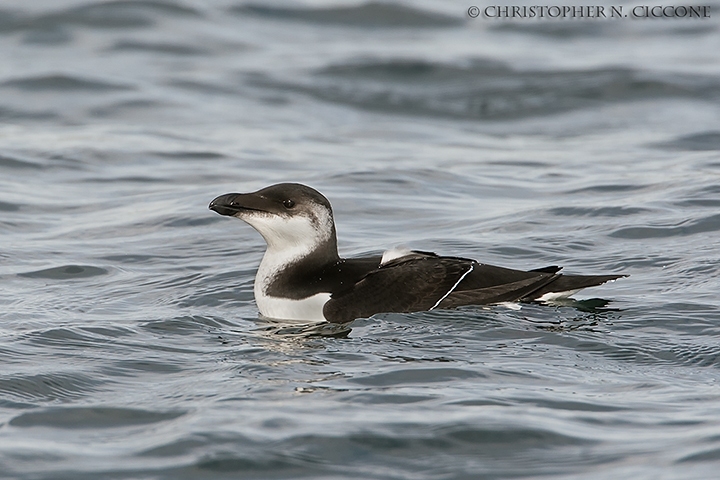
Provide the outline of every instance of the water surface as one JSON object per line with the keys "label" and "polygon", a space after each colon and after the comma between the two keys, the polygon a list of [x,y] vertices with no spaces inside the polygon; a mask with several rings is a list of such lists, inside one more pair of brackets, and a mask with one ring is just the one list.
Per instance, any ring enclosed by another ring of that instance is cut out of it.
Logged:
{"label": "water surface", "polygon": [[[714,478],[720,458],[719,234],[720,228],[720,38],[717,19],[577,22],[498,21],[466,18],[467,2],[257,3],[237,1],[0,1],[0,471],[9,479],[144,478],[372,478],[376,479],[547,478]],[[629,278],[578,294],[580,305],[466,308],[455,311],[380,315],[345,326],[301,325],[259,318],[252,294],[253,277],[265,245],[246,224],[207,211],[209,200],[222,193],[253,190],[280,181],[306,182],[322,191],[334,203],[341,253],[350,257],[402,245],[517,268],[563,265],[568,273],[627,274]]]}

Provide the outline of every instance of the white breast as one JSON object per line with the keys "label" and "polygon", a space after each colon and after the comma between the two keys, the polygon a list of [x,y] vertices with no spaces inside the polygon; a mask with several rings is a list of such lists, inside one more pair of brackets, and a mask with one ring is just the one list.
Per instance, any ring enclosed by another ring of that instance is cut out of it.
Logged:
{"label": "white breast", "polygon": [[270,318],[295,320],[324,321],[323,308],[325,304],[330,298],[330,293],[323,292],[301,299],[291,299],[272,296],[267,294],[268,287],[275,276],[284,267],[307,253],[303,246],[294,248],[288,248],[278,251],[268,248],[262,260],[257,273],[254,286],[254,295],[259,310],[262,315]]}
{"label": "white breast", "polygon": [[302,299],[297,300],[268,296],[258,292],[256,288],[255,295],[256,302],[259,310],[262,315],[270,318],[296,320],[319,321],[324,321],[326,320],[323,314],[323,308],[325,304],[330,298],[330,293],[321,293]]}
{"label": "white breast", "polygon": [[286,219],[278,217],[258,216],[247,221],[261,233],[268,243],[268,247],[259,266],[254,285],[254,295],[259,310],[262,315],[270,318],[295,320],[324,321],[323,307],[330,297],[330,293],[321,293],[302,299],[290,299],[272,296],[267,294],[268,287],[274,279],[279,274],[289,265],[296,262],[311,253],[321,242],[326,241],[332,230],[332,217],[322,210],[318,215],[330,228],[318,228],[312,224],[308,218],[300,217]]}

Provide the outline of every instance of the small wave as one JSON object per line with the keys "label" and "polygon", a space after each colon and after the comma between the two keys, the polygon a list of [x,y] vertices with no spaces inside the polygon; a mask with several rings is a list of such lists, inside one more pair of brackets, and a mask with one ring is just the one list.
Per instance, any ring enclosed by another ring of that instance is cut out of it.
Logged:
{"label": "small wave", "polygon": [[110,118],[128,114],[133,112],[143,114],[151,110],[159,110],[168,106],[168,104],[159,101],[147,99],[133,99],[113,103],[103,106],[90,109],[89,112],[92,116]]}
{"label": "small wave", "polygon": [[720,150],[720,131],[709,131],[680,137],[676,139],[668,142],[651,144],[651,146],[658,148],[673,150],[704,151],[709,151]]}
{"label": "small wave", "polygon": [[[716,315],[712,307],[704,305],[677,304],[664,304],[664,309],[673,314],[667,314],[663,317],[658,315],[651,324],[651,328],[666,331],[658,335],[649,335],[636,333],[649,326],[641,322],[634,325],[638,330],[628,331],[620,337],[613,338],[604,334],[600,336],[589,336],[565,337],[565,346],[576,352],[585,352],[616,362],[665,368],[672,367],[689,367],[714,369],[720,367],[720,348],[709,339],[715,326]],[[668,331],[678,329],[678,312],[683,312],[683,335],[668,335]],[[627,327],[632,327],[629,323],[633,321],[629,313],[625,312],[623,321]],[[696,334],[701,331],[705,336]],[[691,332],[694,336],[686,335]]]}
{"label": "small wave", "polygon": [[56,46],[70,43],[73,39],[72,34],[65,28],[58,26],[43,29],[33,30],[26,32],[23,38],[23,43],[28,44],[41,45]]}
{"label": "small wave", "polygon": [[127,335],[127,331],[120,329],[80,328],[58,327],[34,332],[27,334],[27,342],[35,346],[48,347],[55,347],[65,349],[72,349],[76,348],[85,349],[105,349],[109,343],[113,342],[116,338]]}
{"label": "small wave", "polygon": [[73,399],[84,396],[96,390],[103,382],[95,378],[80,374],[52,373],[54,374],[22,375],[11,377],[0,378],[0,394],[5,397],[9,397],[29,401],[38,401],[43,402]]}
{"label": "small wave", "polygon": [[513,448],[526,448],[533,447],[546,449],[561,445],[584,445],[596,443],[593,441],[540,429],[505,428],[497,429],[490,427],[484,428],[459,425],[439,429],[436,433],[441,437],[451,441],[472,444],[485,444],[496,447],[506,444],[513,445]]}
{"label": "small wave", "polygon": [[559,207],[551,209],[549,212],[554,215],[561,216],[583,216],[594,217],[598,216],[605,217],[616,217],[633,215],[645,213],[649,210],[643,208],[627,207],[617,206],[619,207]]}
{"label": "small wave", "polygon": [[612,237],[630,239],[640,239],[657,238],[679,236],[687,236],[702,233],[712,232],[720,230],[720,214],[713,215],[676,225],[625,227],[616,230],[609,235]]}
{"label": "small wave", "polygon": [[532,404],[538,407],[553,409],[564,411],[589,412],[607,412],[626,411],[630,408],[604,403],[597,403],[574,401],[561,399],[557,400],[546,398],[530,398],[521,400],[524,405]]}
{"label": "small wave", "polygon": [[626,192],[639,191],[650,187],[648,185],[636,184],[604,184],[600,185],[595,185],[569,191],[565,193],[574,194],[578,193],[582,194],[605,193]]}
{"label": "small wave", "polygon": [[27,91],[97,91],[128,90],[132,88],[130,86],[99,80],[94,80],[63,74],[55,74],[51,75],[47,75],[27,77],[4,81],[0,86],[5,87],[11,87]]}
{"label": "small wave", "polygon": [[4,10],[0,10],[0,33],[10,32],[16,29],[24,23],[23,17],[16,13],[12,11],[2,9]]}
{"label": "small wave", "polygon": [[214,219],[210,218],[200,218],[196,215],[186,215],[182,216],[178,215],[179,216],[171,216],[162,221],[162,225],[172,228],[181,228],[206,225],[214,223]]}
{"label": "small wave", "polygon": [[[193,470],[207,471],[217,473],[242,472],[242,477],[251,472],[256,475],[260,472],[272,473],[274,475],[279,471],[293,471],[292,468],[297,468],[295,464],[301,462],[293,461],[292,456],[279,452],[272,452],[262,454],[242,456],[238,454],[218,454],[206,457],[197,462]],[[296,474],[300,475],[299,470]]]}
{"label": "small wave", "polygon": [[0,201],[0,211],[9,212],[16,211],[20,210],[20,205],[13,203],[6,202]]}
{"label": "small wave", "polygon": [[131,184],[142,184],[163,183],[167,180],[153,177],[136,175],[138,176],[118,176],[110,178],[96,177],[90,177],[82,179],[80,182],[92,184],[116,184],[120,182]]}
{"label": "small wave", "polygon": [[689,193],[686,199],[674,202],[674,205],[681,207],[720,207],[720,186],[716,185],[706,186]]}
{"label": "small wave", "polygon": [[311,79],[291,82],[257,78],[249,80],[256,86],[301,92],[322,100],[369,110],[417,116],[436,116],[463,119],[507,119],[552,114],[586,108],[596,108],[609,103],[676,98],[712,99],[720,95],[720,85],[717,81],[703,77],[695,78],[656,74],[628,69],[616,68],[589,70],[547,71],[516,70],[496,61],[479,60],[463,65],[452,65],[420,60],[397,59],[393,60],[369,60],[350,64],[332,65],[313,72]]}
{"label": "small wave", "polygon": [[[141,457],[195,457],[194,465],[180,468],[197,473],[197,470],[239,475],[281,476],[288,478],[477,478],[479,469],[489,469],[495,462],[502,463],[512,459],[514,470],[506,465],[501,468],[505,476],[520,476],[530,468],[535,472],[547,470],[547,453],[558,448],[585,448],[600,443],[579,436],[560,433],[544,428],[533,427],[455,424],[402,423],[388,422],[381,427],[374,425],[371,421],[363,428],[349,430],[346,424],[334,432],[298,434],[274,439],[271,443],[237,434],[202,433],[175,440],[144,451]],[[553,473],[578,461],[579,452],[567,451],[569,457],[553,463],[552,470],[546,473]],[[208,446],[223,446],[207,453]],[[368,464],[365,458],[373,458],[375,462]],[[457,459],[474,459],[473,463]]]}
{"label": "small wave", "polygon": [[[490,30],[527,34],[533,36],[542,36],[558,40],[562,40],[578,38],[597,37],[622,36],[625,32],[622,25],[617,22],[589,21],[578,20],[569,22],[565,21],[546,21],[542,22],[512,21],[495,23],[490,26]],[[708,24],[688,26],[664,24],[662,29],[656,30],[649,28],[645,31],[633,29],[633,35],[651,36],[662,35],[700,36],[712,33],[717,30],[717,26]]]}
{"label": "small wave", "polygon": [[167,85],[192,92],[197,92],[202,94],[217,95],[237,95],[239,91],[237,87],[232,85],[224,85],[216,83],[203,82],[194,80],[186,80],[174,79],[167,82]]}
{"label": "small wave", "polygon": [[417,403],[436,400],[437,396],[427,395],[414,395],[398,393],[374,393],[364,392],[349,396],[346,401],[353,404],[380,405],[400,405]]}
{"label": "small wave", "polygon": [[149,321],[139,325],[143,329],[155,332],[160,332],[164,334],[184,334],[201,331],[207,331],[208,328],[215,329],[227,327],[227,325],[216,319],[208,317],[196,316],[184,316],[180,317]]}
{"label": "small wave", "polygon": [[33,427],[40,426],[69,429],[86,429],[113,428],[156,423],[175,419],[185,414],[184,411],[161,412],[129,408],[97,407],[59,407],[46,409],[41,411],[29,412],[19,415],[10,420],[9,425],[17,427]]}
{"label": "small wave", "polygon": [[[412,193],[423,194],[430,192],[436,192],[443,197],[464,195],[477,195],[484,186],[465,175],[456,174],[450,171],[440,171],[435,169],[419,168],[397,169],[389,167],[380,171],[376,170],[351,170],[341,173],[333,174],[328,177],[335,185],[371,185],[371,190],[376,194],[392,194],[402,191],[404,196],[408,196]],[[453,185],[452,191],[448,189],[446,185]],[[338,196],[343,195],[339,191]]]}
{"label": "small wave", "polygon": [[664,361],[682,365],[692,365],[702,367],[720,367],[720,347],[701,345],[674,345],[669,348],[664,350],[659,350],[654,353],[656,357]]}
{"label": "small wave", "polygon": [[320,24],[362,27],[407,27],[424,28],[457,26],[463,23],[462,19],[418,9],[399,4],[374,2],[370,2],[361,5],[346,7],[307,8],[272,7],[256,4],[243,5],[232,7],[230,11],[238,14],[259,16],[274,19]]}
{"label": "small wave", "polygon": [[28,160],[15,157],[11,157],[6,155],[0,155],[0,168],[25,169],[29,169],[36,170],[44,167],[35,162]]}
{"label": "small wave", "polygon": [[190,45],[176,43],[146,42],[127,40],[123,40],[117,42],[107,50],[112,51],[136,51],[145,52],[153,54],[162,54],[180,56],[207,55],[210,53],[205,49]]}
{"label": "small wave", "polygon": [[717,463],[720,459],[720,447],[707,450],[705,450],[695,453],[687,455],[678,460],[678,463],[710,462]]}
{"label": "small wave", "polygon": [[152,154],[163,158],[167,158],[175,160],[192,160],[190,161],[217,159],[225,158],[225,155],[216,152],[208,151],[158,151],[156,152],[152,152]]}
{"label": "small wave", "polygon": [[380,386],[411,384],[422,384],[455,381],[460,379],[479,378],[485,378],[488,376],[477,371],[455,368],[402,368],[387,372],[358,377],[348,380],[349,382],[363,385]]}
{"label": "small wave", "polygon": [[183,368],[178,365],[172,363],[156,361],[145,359],[143,360],[126,360],[118,361],[111,367],[104,369],[104,374],[121,375],[129,375],[133,376],[140,372],[148,372],[165,374],[182,372]]}
{"label": "small wave", "polygon": [[108,274],[109,270],[102,268],[93,266],[81,265],[66,265],[64,266],[56,267],[40,270],[22,273],[18,274],[19,276],[29,278],[39,278],[57,280],[62,280],[84,278]]}
{"label": "small wave", "polygon": [[491,30],[524,33],[532,35],[538,35],[562,39],[566,39],[580,37],[591,37],[600,36],[608,33],[614,27],[608,22],[585,21],[561,22],[563,21],[541,22],[543,23],[529,22],[504,22],[493,24],[490,28]]}
{"label": "small wave", "polygon": [[160,17],[172,15],[201,17],[201,13],[196,9],[175,2],[155,0],[142,1],[138,0],[116,0],[105,2],[97,1],[83,5],[68,8],[49,13],[33,15],[21,15],[11,11],[0,11],[0,32],[30,31],[35,32],[59,31],[65,27],[78,26],[96,28],[135,28],[153,26]]}
{"label": "small wave", "polygon": [[25,120],[55,120],[60,116],[55,113],[50,111],[26,111],[2,107],[0,107],[0,119],[5,119],[16,120],[20,119]]}

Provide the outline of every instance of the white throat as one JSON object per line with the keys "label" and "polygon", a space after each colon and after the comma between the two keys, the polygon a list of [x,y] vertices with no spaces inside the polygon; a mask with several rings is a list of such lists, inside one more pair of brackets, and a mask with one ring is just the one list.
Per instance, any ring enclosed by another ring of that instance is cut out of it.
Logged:
{"label": "white throat", "polygon": [[254,215],[243,219],[257,230],[264,238],[268,245],[257,272],[254,287],[254,295],[260,313],[264,316],[273,318],[307,320],[325,320],[321,310],[331,294],[324,293],[298,300],[275,297],[268,294],[268,288],[272,281],[288,267],[306,257],[329,241],[333,233],[333,221],[331,213],[324,211],[316,212],[315,219],[305,216],[283,217],[275,215]]}

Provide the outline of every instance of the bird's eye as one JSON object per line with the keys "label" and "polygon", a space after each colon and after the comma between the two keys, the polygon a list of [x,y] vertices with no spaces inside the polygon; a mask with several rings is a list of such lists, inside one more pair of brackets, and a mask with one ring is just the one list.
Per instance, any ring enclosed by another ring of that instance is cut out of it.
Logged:
{"label": "bird's eye", "polygon": [[295,206],[295,202],[293,200],[289,199],[285,200],[283,202],[284,207],[288,208],[289,209],[293,208]]}

